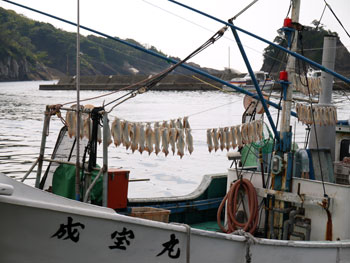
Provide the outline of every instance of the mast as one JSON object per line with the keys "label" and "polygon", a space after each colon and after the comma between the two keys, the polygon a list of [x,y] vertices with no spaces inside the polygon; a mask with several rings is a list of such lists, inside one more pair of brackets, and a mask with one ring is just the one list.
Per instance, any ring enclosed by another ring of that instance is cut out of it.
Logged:
{"label": "mast", "polygon": [[[282,110],[280,128],[280,135],[282,140],[285,133],[290,131],[290,125],[291,109],[292,101],[293,85],[290,85],[285,94],[285,98],[282,103]],[[299,23],[300,4],[300,0],[291,0],[292,8],[292,13],[291,18],[293,23]],[[295,70],[295,62],[296,60],[294,56],[289,55],[286,70],[288,72],[288,76],[289,80],[294,80]],[[295,52],[297,49],[298,32],[294,30],[294,35],[291,47],[291,51]]]}
{"label": "mast", "polygon": [[76,53],[77,51],[76,58],[76,88],[77,94],[76,115],[76,119],[77,123],[76,124],[76,171],[75,186],[76,200],[80,200],[80,4],[79,0],[77,0],[77,26]]}
{"label": "mast", "polygon": [[[330,149],[331,153],[332,160],[335,161],[335,141],[328,138],[335,138],[335,125],[321,126],[317,124],[311,127],[309,149]],[[337,36],[327,35],[324,38],[323,50],[322,61],[322,65],[333,70],[335,65],[336,50]],[[333,106],[332,102],[333,80],[333,76],[327,73],[323,72],[321,74],[321,91],[319,97],[319,106]]]}

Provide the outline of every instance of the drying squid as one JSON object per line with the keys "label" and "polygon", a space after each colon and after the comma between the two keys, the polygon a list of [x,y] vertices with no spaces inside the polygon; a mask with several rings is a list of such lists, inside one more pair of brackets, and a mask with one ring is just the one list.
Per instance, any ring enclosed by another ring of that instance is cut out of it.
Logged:
{"label": "drying squid", "polygon": [[236,141],[237,136],[235,127],[231,127],[230,129],[231,137],[231,145],[233,149],[235,149],[237,145],[237,139]]}
{"label": "drying squid", "polygon": [[179,155],[181,159],[182,158],[184,154],[185,142],[184,133],[184,129],[179,129],[177,130],[178,136],[176,144],[177,150],[177,155]]}
{"label": "drying squid", "polygon": [[190,129],[191,128],[188,120],[188,116],[185,116],[183,119],[183,127],[186,128]]}
{"label": "drying squid", "polygon": [[176,128],[176,120],[175,119],[171,119],[170,122],[170,128]]}
{"label": "drying squid", "polygon": [[129,148],[131,144],[130,139],[130,125],[128,121],[126,120],[125,120],[122,125],[122,142],[123,144],[126,148],[127,149]]}
{"label": "drying squid", "polygon": [[169,149],[168,151],[169,145],[169,137],[168,128],[163,128],[162,133],[162,151],[165,155],[166,157],[169,153]]}
{"label": "drying squid", "polygon": [[209,152],[211,153],[211,151],[212,151],[214,147],[213,146],[213,142],[212,133],[211,129],[207,129],[207,143]]}
{"label": "drying squid", "polygon": [[264,136],[263,135],[263,126],[264,124],[262,120],[260,120],[256,122],[257,130],[258,140],[261,140],[259,141],[263,140]]}
{"label": "drying squid", "polygon": [[172,128],[171,128],[169,132],[169,142],[171,146],[171,149],[173,153],[174,156],[176,150],[176,148],[175,150],[177,138],[177,134],[180,129]]}
{"label": "drying squid", "polygon": [[141,124],[140,127],[140,132],[139,147],[139,152],[142,154],[145,149],[145,139],[146,141],[145,135],[146,137],[145,133],[145,129],[143,124]]}
{"label": "drying squid", "polygon": [[107,120],[107,128],[106,126],[107,132],[107,138],[106,136],[107,142],[107,146],[109,146],[112,142],[111,130],[110,129],[109,120]]}
{"label": "drying squid", "polygon": [[[68,134],[71,139],[74,135],[75,137],[76,129],[76,112],[74,111],[67,111],[66,116],[66,121],[68,128]],[[76,105],[72,105],[71,107],[72,109],[76,109]]]}
{"label": "drying squid", "polygon": [[89,140],[91,139],[92,129],[92,122],[89,116],[87,116],[87,117],[83,119],[83,137],[85,137]]}
{"label": "drying squid", "polygon": [[307,107],[307,113],[306,124],[310,124],[308,125],[312,124],[313,121],[311,120],[313,119],[312,116],[312,111],[311,107]]}
{"label": "drying squid", "polygon": [[133,123],[131,129],[130,133],[131,143],[131,148],[133,154],[137,149],[138,149],[140,137],[140,125],[137,123]]}
{"label": "drying squid", "polygon": [[241,126],[241,130],[242,142],[244,144],[248,144],[249,142],[248,131],[248,127],[247,123],[243,123]]}
{"label": "drying squid", "polygon": [[240,126],[236,126],[235,128],[236,132],[237,137],[236,135],[237,145],[240,147],[244,146],[243,145],[242,135],[241,131]]}
{"label": "drying squid", "polygon": [[187,128],[185,128],[186,137],[186,141],[187,149],[190,154],[192,154],[193,150],[194,150],[193,143],[193,137],[191,133],[191,129]]}
{"label": "drying squid", "polygon": [[122,142],[122,128],[120,120],[116,117],[112,124],[112,134],[114,141],[115,146],[119,146]]}
{"label": "drying squid", "polygon": [[226,149],[228,152],[231,146],[232,136],[230,132],[230,129],[227,127],[224,128],[225,138],[225,143]]}
{"label": "drying squid", "polygon": [[146,139],[146,145],[145,149],[149,154],[150,155],[153,151],[153,144],[154,138],[153,140],[154,134],[154,133],[152,129],[150,124],[147,124],[145,133]]}
{"label": "drying squid", "polygon": [[250,123],[247,123],[248,138],[248,142],[250,145],[253,141],[254,143],[254,129],[253,122],[249,122]]}
{"label": "drying squid", "polygon": [[256,119],[253,123],[252,121],[253,135],[253,142],[257,142],[259,141],[258,130],[258,123],[257,125],[258,121]]}
{"label": "drying squid", "polygon": [[[92,129],[92,121],[90,117],[90,113],[84,113],[82,114],[83,124],[83,137],[85,137],[89,140],[91,139]],[[84,106],[84,109],[87,109],[91,111],[94,107],[94,105],[88,104]]]}
{"label": "drying squid", "polygon": [[156,155],[159,155],[157,154],[161,151],[160,149],[161,133],[160,127],[156,127],[155,125],[154,132],[154,147]]}
{"label": "drying squid", "polygon": [[171,125],[166,121],[165,120],[162,124],[163,129],[164,128],[167,128],[169,130]]}
{"label": "drying squid", "polygon": [[178,118],[176,122],[176,127],[179,129],[183,129],[183,125],[182,120],[181,118]]}
{"label": "drying squid", "polygon": [[224,131],[224,128],[219,128],[219,138],[220,144],[220,148],[223,152],[223,150],[225,147],[226,135]]}
{"label": "drying squid", "polygon": [[332,107],[332,111],[334,123],[335,125],[337,122],[337,109],[334,107]]}
{"label": "drying squid", "polygon": [[215,127],[212,131],[212,135],[214,147],[215,153],[219,148],[219,136],[216,128]]}
{"label": "drying squid", "polygon": [[101,126],[99,123],[97,126],[97,140],[100,145],[102,141],[102,135]]}

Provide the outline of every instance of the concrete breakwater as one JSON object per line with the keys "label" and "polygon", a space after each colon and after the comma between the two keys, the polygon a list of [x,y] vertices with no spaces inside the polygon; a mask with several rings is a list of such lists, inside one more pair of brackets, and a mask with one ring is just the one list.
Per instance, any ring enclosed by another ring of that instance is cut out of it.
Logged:
{"label": "concrete breakwater", "polygon": [[[80,90],[109,90],[130,89],[134,89],[137,87],[141,87],[140,85],[129,88],[128,87],[143,80],[148,78],[148,76],[142,75],[113,75],[109,76],[82,76],[80,80]],[[168,75],[155,86],[151,90],[159,90],[163,91],[168,90],[189,91],[194,90],[216,90],[216,87],[222,88],[222,84],[201,76],[183,75]],[[75,76],[67,76],[60,79],[57,84],[47,85],[40,85],[39,90],[76,90],[76,80]],[[217,76],[222,78],[224,76]]]}

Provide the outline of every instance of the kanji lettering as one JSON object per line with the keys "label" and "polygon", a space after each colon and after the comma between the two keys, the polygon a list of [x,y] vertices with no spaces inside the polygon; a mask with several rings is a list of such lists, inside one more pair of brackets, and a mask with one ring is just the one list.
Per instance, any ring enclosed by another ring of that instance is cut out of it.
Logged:
{"label": "kanji lettering", "polygon": [[72,240],[74,242],[78,242],[80,234],[78,229],[80,228],[83,229],[85,228],[85,225],[81,223],[77,222],[78,223],[73,223],[73,219],[72,217],[68,217],[68,222],[65,226],[65,224],[61,224],[57,232],[51,236],[51,238],[56,237],[59,239],[67,240],[68,239]]}
{"label": "kanji lettering", "polygon": [[180,248],[177,248],[177,250],[175,254],[174,248],[178,243],[179,245],[179,241],[176,237],[175,234],[171,234],[170,237],[170,241],[166,242],[162,244],[164,248],[157,256],[157,257],[162,255],[163,254],[167,251],[168,251],[168,256],[173,259],[179,258],[180,254]]}
{"label": "kanji lettering", "polygon": [[129,239],[133,239],[135,238],[134,234],[132,230],[128,230],[124,227],[122,231],[123,232],[120,232],[116,231],[111,234],[111,239],[115,241],[112,243],[116,244],[112,246],[109,246],[110,249],[117,249],[126,250],[126,245],[129,246],[130,244],[130,243]]}

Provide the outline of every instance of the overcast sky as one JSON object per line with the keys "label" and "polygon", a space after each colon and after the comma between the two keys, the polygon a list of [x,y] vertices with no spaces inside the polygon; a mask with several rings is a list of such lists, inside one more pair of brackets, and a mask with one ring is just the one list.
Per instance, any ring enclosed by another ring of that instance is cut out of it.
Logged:
{"label": "overcast sky", "polygon": [[[122,39],[131,38],[143,44],[151,45],[167,54],[183,58],[207,40],[218,30],[223,26],[219,23],[180,7],[166,0],[116,0],[112,1],[102,0],[80,0],[80,24]],[[276,32],[282,25],[290,4],[290,0],[260,0],[234,21],[236,25],[271,41],[276,37]],[[232,35],[232,31],[227,31],[224,37],[216,43],[191,60],[205,67],[223,69],[229,65],[233,68],[243,72],[247,71]],[[226,21],[235,15],[253,0],[178,0],[183,3]],[[76,22],[77,18],[77,1],[71,0],[14,0],[15,2]],[[240,37],[246,49],[250,61],[254,70],[260,69],[263,59],[262,54],[267,45],[241,33]],[[300,23],[309,26],[314,19],[319,19],[325,5],[324,0],[303,0],[301,6]],[[77,31],[74,27],[22,8],[0,1],[0,6],[7,9],[11,9],[30,18],[41,21],[48,22],[59,28],[69,31]],[[350,31],[350,0],[328,0],[327,1],[348,31]],[[346,34],[330,11],[326,9],[321,22],[328,29],[338,32],[341,40],[346,47],[350,50],[350,39]],[[85,35],[91,33],[84,31],[80,32]]]}

